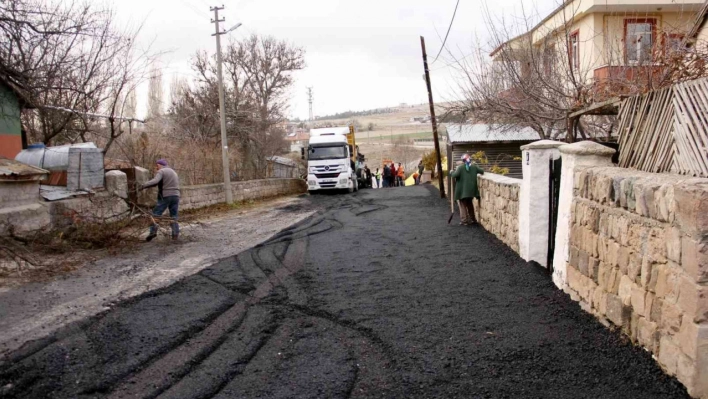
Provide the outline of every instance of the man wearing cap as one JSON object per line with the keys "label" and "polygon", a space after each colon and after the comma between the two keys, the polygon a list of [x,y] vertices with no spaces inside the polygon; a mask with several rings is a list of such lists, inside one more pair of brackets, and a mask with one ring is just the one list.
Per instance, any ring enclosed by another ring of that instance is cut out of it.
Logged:
{"label": "man wearing cap", "polygon": [[462,156],[463,165],[458,166],[450,175],[456,181],[455,188],[454,199],[459,201],[460,209],[460,224],[465,225],[476,225],[477,221],[475,216],[472,198],[480,198],[478,187],[477,178],[477,174],[484,174],[484,170],[472,162],[468,153]]}
{"label": "man wearing cap", "polygon": [[[161,159],[156,162],[157,172],[154,178],[143,184],[140,189],[144,189],[156,186],[158,187],[158,193],[157,204],[153,210],[153,216],[160,217],[168,208],[171,219],[172,239],[177,241],[179,234],[179,226],[177,221],[180,193],[179,182],[179,178],[176,172],[170,167],[165,159]],[[149,234],[146,238],[146,241],[150,241],[156,237],[158,228],[157,224],[151,225]]]}

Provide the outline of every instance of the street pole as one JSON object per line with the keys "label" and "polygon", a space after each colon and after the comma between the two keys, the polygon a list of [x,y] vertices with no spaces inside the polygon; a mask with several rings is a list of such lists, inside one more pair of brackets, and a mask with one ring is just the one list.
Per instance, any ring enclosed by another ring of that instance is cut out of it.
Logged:
{"label": "street pole", "polygon": [[442,169],[440,149],[439,144],[436,118],[435,113],[430,79],[424,37],[420,36],[426,83],[427,87],[430,110],[433,133],[434,143],[437,160],[437,165],[441,198],[446,198]]}
{"label": "street pole", "polygon": [[231,188],[229,165],[229,160],[228,145],[226,131],[225,106],[222,70],[222,58],[220,42],[220,35],[224,33],[219,30],[219,22],[223,22],[225,18],[219,19],[218,15],[218,11],[224,9],[223,5],[222,7],[211,7],[210,10],[214,12],[214,18],[212,21],[215,25],[215,34],[211,35],[216,37],[218,86],[219,92],[220,119],[222,154],[224,181],[224,188],[226,203],[229,204],[233,203],[233,198]]}

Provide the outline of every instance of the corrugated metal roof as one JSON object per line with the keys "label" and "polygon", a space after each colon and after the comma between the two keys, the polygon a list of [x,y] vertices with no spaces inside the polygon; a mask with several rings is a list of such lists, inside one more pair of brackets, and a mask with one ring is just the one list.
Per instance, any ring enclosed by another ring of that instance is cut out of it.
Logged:
{"label": "corrugated metal roof", "polygon": [[540,136],[536,131],[529,127],[514,129],[503,129],[497,125],[479,124],[448,124],[446,128],[449,140],[452,144],[459,143],[490,142],[500,142],[531,141],[540,140]]}
{"label": "corrugated metal roof", "polygon": [[0,180],[5,181],[39,180],[40,180],[50,173],[46,170],[42,169],[13,160],[4,158],[0,158]]}
{"label": "corrugated metal roof", "polygon": [[297,163],[290,159],[278,156],[272,156],[267,158],[268,161],[270,161],[281,164],[289,166],[296,167]]}

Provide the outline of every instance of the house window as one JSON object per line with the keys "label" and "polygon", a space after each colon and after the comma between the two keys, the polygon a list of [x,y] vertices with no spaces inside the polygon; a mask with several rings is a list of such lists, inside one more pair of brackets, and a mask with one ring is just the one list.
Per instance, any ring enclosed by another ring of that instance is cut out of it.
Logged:
{"label": "house window", "polygon": [[625,19],[625,58],[627,63],[631,65],[641,64],[652,61],[652,51],[654,47],[656,19]]}
{"label": "house window", "polygon": [[576,31],[570,34],[569,39],[569,57],[571,68],[573,72],[578,72],[580,64],[579,43],[579,31]]}

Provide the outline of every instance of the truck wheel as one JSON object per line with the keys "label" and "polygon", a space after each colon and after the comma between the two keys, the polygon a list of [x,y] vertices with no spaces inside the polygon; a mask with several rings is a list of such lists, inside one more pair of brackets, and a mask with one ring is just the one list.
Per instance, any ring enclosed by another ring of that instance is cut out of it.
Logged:
{"label": "truck wheel", "polygon": [[354,183],[354,190],[356,193],[359,189],[359,187],[358,180],[355,180]]}

